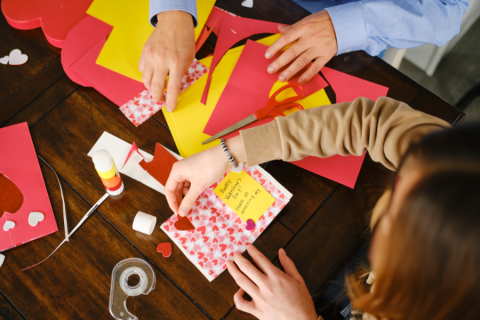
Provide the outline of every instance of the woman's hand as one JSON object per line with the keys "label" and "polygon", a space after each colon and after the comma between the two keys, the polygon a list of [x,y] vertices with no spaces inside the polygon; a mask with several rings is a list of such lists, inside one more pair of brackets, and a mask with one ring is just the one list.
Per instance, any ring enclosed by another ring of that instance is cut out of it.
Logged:
{"label": "woman's hand", "polygon": [[[219,145],[186,158],[175,163],[165,186],[165,194],[169,205],[173,212],[182,216],[186,216],[194,204],[199,195],[208,188],[223,177],[224,173],[231,169],[232,165],[220,145]],[[231,154],[238,163],[245,163],[245,153],[241,137],[239,136],[227,140],[226,144]],[[182,195],[186,196],[182,200]]]}
{"label": "woman's hand", "polygon": [[[283,272],[272,264],[262,253],[257,250],[253,245],[247,247],[248,252],[261,271],[259,270],[239,253],[235,254],[234,260],[238,267],[238,269],[232,261],[227,262],[229,272],[240,287],[239,291],[234,295],[234,301],[237,309],[251,314],[259,319],[286,320],[294,319],[299,320],[317,320],[317,315],[311,297],[303,279],[298,272],[292,260],[288,257],[283,249],[279,249],[279,258],[285,272]],[[243,296],[245,292],[252,298],[251,302],[245,300]]]}
{"label": "woman's hand", "polygon": [[337,43],[336,36],[333,24],[327,11],[324,10],[313,14],[290,26],[279,26],[279,30],[282,35],[267,49],[265,57],[268,59],[272,57],[283,48],[293,43],[295,43],[279,56],[268,68],[268,72],[272,74],[277,72],[287,65],[290,65],[279,75],[279,80],[283,82],[287,81],[293,76],[306,67],[311,61],[315,59],[312,65],[300,76],[299,83],[304,84],[310,80],[337,52]]}
{"label": "woman's hand", "polygon": [[139,62],[139,70],[143,73],[142,80],[145,86],[151,92],[153,100],[164,102],[165,100],[164,93],[167,75],[169,76],[166,104],[167,109],[170,113],[175,109],[183,77],[192,63],[195,55],[195,44],[194,27],[192,17],[189,13],[182,11],[165,11],[157,15],[158,22],[155,29],[145,44]]}

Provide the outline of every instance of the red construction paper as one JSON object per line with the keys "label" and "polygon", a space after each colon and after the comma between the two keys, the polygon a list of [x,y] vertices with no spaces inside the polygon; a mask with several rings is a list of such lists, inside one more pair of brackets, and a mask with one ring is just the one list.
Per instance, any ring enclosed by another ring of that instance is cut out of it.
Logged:
{"label": "red construction paper", "polygon": [[32,29],[41,27],[48,41],[54,46],[61,48],[69,31],[80,21],[87,16],[86,12],[93,0],[71,0],[67,1],[59,0],[3,0],[1,4],[2,11],[7,21],[12,27],[23,30]]}
{"label": "red construction paper", "polygon": [[337,71],[327,67],[323,67],[321,71],[336,94],[336,103],[349,102],[354,100],[359,97],[365,97],[375,101],[380,97],[386,96],[389,89],[388,87],[383,86]]}
{"label": "red construction paper", "polygon": [[[269,94],[274,84],[278,78],[278,74],[269,74],[267,71],[268,64],[280,54],[270,59],[265,59],[265,53],[267,46],[248,40],[241,54],[226,86],[208,122],[203,131],[206,134],[212,136],[226,128],[249,116],[259,109],[263,108],[267,103],[269,98]],[[305,93],[306,97],[328,86],[324,79],[317,73],[310,82],[304,85]],[[265,119],[256,122],[242,129],[254,127],[272,121],[272,119]],[[299,77],[304,71],[303,69],[297,76],[289,81],[289,83],[297,83]],[[228,138],[238,135],[238,130],[226,136]]]}
{"label": "red construction paper", "polygon": [[156,146],[153,160],[149,162],[145,162],[145,160],[143,160],[139,163],[141,167],[149,173],[149,174],[163,185],[165,186],[169,176],[172,168],[177,159],[161,145],[157,142]]}
{"label": "red construction paper", "polygon": [[[275,34],[278,33],[278,26],[281,24],[264,21],[233,16],[223,12],[221,21],[215,22],[215,26],[218,24],[220,28],[217,41],[214,52],[211,66],[207,81],[201,101],[204,104],[206,104],[211,78],[216,66],[229,49],[238,42],[248,37],[256,34],[265,33]],[[214,13],[219,14],[217,10]]]}
{"label": "red construction paper", "polygon": [[14,182],[13,182],[1,173],[0,174],[0,218],[4,212],[15,213],[20,209],[23,204],[24,199],[23,195]]}
{"label": "red construction paper", "polygon": [[177,219],[178,219],[174,224],[174,225],[177,230],[182,231],[195,230],[195,228],[191,222],[188,218],[189,217],[182,217],[179,215],[177,215]]}
{"label": "red construction paper", "polygon": [[134,141],[132,144],[132,146],[122,167],[122,169],[123,169],[125,165],[128,161],[130,157],[133,152],[137,152],[141,157],[145,159],[145,158],[139,151]]}
{"label": "red construction paper", "polygon": [[117,105],[121,106],[126,103],[133,97],[145,90],[145,86],[140,82],[129,78],[96,64],[96,60],[106,41],[107,36],[111,33],[112,27],[98,19],[88,16],[76,25],[67,36],[61,57],[63,66],[66,73],[72,80],[84,86],[93,87],[98,91]]}
{"label": "red construction paper", "polygon": [[172,244],[169,242],[163,242],[165,243],[160,243],[157,247],[157,252],[162,253],[162,256],[166,258],[170,257],[172,253]]}
{"label": "red construction paper", "polygon": [[[0,241],[0,251],[8,249],[47,235],[58,230],[54,215],[45,185],[28,127],[26,122],[0,129],[0,148],[3,152],[0,158],[0,171],[12,181],[23,194],[24,200],[23,205],[15,214],[5,213],[1,221],[9,220],[15,222],[16,226],[10,230],[13,244],[8,242]],[[40,212],[44,214],[45,218],[34,227],[29,225],[28,220],[30,212]],[[0,240],[5,238],[2,223],[0,230]]]}
{"label": "red construction paper", "polygon": [[213,33],[215,33],[218,37],[221,28],[221,24],[223,20],[224,15],[229,15],[234,17],[238,16],[234,14],[214,6],[205,24],[205,26],[209,26],[208,27],[213,29]]}

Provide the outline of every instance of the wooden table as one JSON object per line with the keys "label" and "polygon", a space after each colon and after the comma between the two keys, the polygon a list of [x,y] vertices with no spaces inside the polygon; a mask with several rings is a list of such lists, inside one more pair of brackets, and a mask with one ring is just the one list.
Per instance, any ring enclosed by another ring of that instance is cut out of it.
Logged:
{"label": "wooden table", "polygon": [[[234,308],[233,295],[238,288],[227,271],[210,284],[174,245],[172,257],[165,259],[155,251],[157,244],[170,239],[157,229],[151,236],[132,231],[132,221],[137,211],[155,214],[162,223],[172,214],[163,195],[124,175],[126,190],[121,196],[109,198],[58,252],[42,265],[24,272],[19,271],[46,257],[64,239],[61,231],[6,252],[6,262],[0,269],[0,319],[111,319],[108,308],[111,271],[120,260],[133,257],[143,258],[152,265],[157,277],[157,285],[153,292],[129,302],[129,310],[135,309],[139,319],[247,319],[251,317]],[[0,20],[0,46],[3,55],[17,47],[29,55],[29,61],[24,66],[14,67],[0,65],[0,126],[4,127],[22,122],[28,122],[36,150],[58,173],[63,185],[70,230],[105,192],[87,153],[103,132],[107,131],[126,141],[135,141],[139,147],[153,154],[155,143],[159,142],[173,150],[177,149],[161,112],[137,128],[108,100],[92,88],[84,88],[74,83],[65,75],[60,62],[60,50],[49,45],[41,30],[21,31],[11,28],[2,16]],[[294,194],[293,199],[255,244],[270,260],[278,264],[276,256],[279,248],[283,247],[295,262],[311,293],[319,293],[356,248],[368,235],[368,213],[383,190],[392,181],[393,173],[366,157],[354,190],[348,188],[287,163],[275,160],[265,167],[276,179]],[[327,65],[332,68],[389,87],[388,96],[408,103],[415,108],[457,124],[463,119],[464,114],[381,60],[360,51],[336,57]],[[217,6],[242,16],[291,24],[306,16],[307,12],[289,0],[270,0],[256,1],[253,9],[240,7],[241,1],[217,0]],[[57,182],[52,172],[40,162],[59,228],[63,230],[61,200]],[[203,56],[212,52],[214,42],[209,40],[201,52]],[[335,102],[335,93],[327,87],[330,100]]]}

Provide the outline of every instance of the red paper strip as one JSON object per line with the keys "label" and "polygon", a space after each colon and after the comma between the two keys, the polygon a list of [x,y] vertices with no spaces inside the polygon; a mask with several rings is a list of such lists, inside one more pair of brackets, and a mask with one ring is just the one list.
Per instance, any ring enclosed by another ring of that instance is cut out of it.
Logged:
{"label": "red paper strip", "polygon": [[68,1],[48,0],[3,0],[1,4],[2,11],[7,21],[12,27],[23,30],[33,29],[41,27],[47,39],[53,46],[62,48],[68,33],[76,24],[87,16],[86,11],[94,0],[72,0]]}
{"label": "red paper strip", "polygon": [[[274,84],[278,78],[278,74],[268,74],[267,68],[271,61],[281,53],[269,60],[264,57],[267,46],[248,40],[241,54],[226,86],[203,132],[211,136],[251,115],[257,110],[264,107],[267,103],[269,98],[269,94]],[[328,86],[324,79],[317,73],[310,82],[304,85],[306,97]],[[272,119],[263,119],[243,128],[245,129],[257,126],[272,121]],[[298,78],[304,71],[303,69],[296,77],[289,81],[289,83],[294,83],[298,82]],[[238,130],[233,133],[226,136],[228,138],[238,135]]]}
{"label": "red paper strip", "polygon": [[122,170],[128,161],[130,157],[133,152],[136,152],[145,159],[145,158],[139,151],[135,143],[134,141],[132,144],[132,146],[122,167]]}
{"label": "red paper strip", "polygon": [[153,160],[149,162],[145,162],[145,160],[143,160],[139,163],[141,167],[149,173],[149,174],[163,185],[165,186],[169,176],[174,163],[178,160],[162,146],[157,142],[156,146]]}
{"label": "red paper strip", "polygon": [[[216,44],[211,66],[207,81],[201,101],[204,104],[206,104],[211,78],[216,66],[229,49],[238,42],[248,37],[256,34],[265,33],[275,34],[278,33],[278,26],[281,24],[264,21],[233,16],[224,12],[222,15],[223,17],[220,22],[221,27],[218,33],[218,39]],[[214,11],[219,15],[218,11]]]}

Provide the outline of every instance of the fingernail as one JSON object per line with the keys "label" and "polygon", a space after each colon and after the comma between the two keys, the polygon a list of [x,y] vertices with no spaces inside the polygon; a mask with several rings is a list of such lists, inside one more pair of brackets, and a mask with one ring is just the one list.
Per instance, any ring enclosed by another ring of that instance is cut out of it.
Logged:
{"label": "fingernail", "polygon": [[268,60],[272,55],[270,51],[267,51],[265,55],[265,56]]}
{"label": "fingernail", "polygon": [[185,208],[180,208],[179,213],[182,217],[186,216],[187,215],[189,210]]}
{"label": "fingernail", "polygon": [[284,249],[282,248],[278,251],[280,251],[280,254],[286,256],[286,253]]}
{"label": "fingernail", "polygon": [[173,112],[173,109],[171,107],[167,107],[167,111],[169,112]]}
{"label": "fingernail", "polygon": [[268,70],[269,73],[274,73],[275,71],[275,69],[273,65],[270,65],[267,70]]}
{"label": "fingernail", "polygon": [[303,85],[304,83],[305,85],[306,80],[305,82],[305,78],[301,77],[298,82],[298,83]]}
{"label": "fingernail", "polygon": [[284,82],[286,81],[286,75],[282,73],[279,77],[279,81]]}

